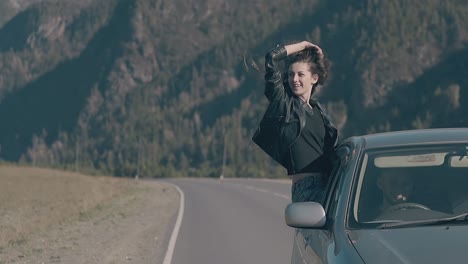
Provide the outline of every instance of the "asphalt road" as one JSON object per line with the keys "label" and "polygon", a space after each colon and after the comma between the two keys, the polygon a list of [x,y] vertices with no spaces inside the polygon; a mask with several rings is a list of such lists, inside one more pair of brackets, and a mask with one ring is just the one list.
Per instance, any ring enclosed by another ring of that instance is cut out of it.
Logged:
{"label": "asphalt road", "polygon": [[183,193],[184,201],[183,212],[179,230],[174,246],[170,264],[235,264],[290,263],[294,229],[287,226],[284,221],[284,209],[290,201],[290,182],[247,179],[225,179],[221,181],[217,179],[174,179],[168,181],[179,187]]}

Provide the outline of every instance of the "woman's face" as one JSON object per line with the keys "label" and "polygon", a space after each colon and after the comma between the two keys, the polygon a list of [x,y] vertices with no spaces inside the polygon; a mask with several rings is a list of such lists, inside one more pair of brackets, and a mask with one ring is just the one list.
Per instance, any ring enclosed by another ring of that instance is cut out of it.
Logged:
{"label": "woman's face", "polygon": [[312,86],[318,81],[318,75],[311,72],[308,63],[304,62],[295,62],[289,66],[288,77],[288,82],[291,89],[293,93],[304,101],[308,101],[310,98],[312,90]]}

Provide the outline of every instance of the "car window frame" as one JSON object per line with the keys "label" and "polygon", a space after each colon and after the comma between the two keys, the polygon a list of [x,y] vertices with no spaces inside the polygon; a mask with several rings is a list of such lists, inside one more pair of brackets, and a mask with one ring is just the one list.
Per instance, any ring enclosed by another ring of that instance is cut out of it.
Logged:
{"label": "car window frame", "polygon": [[330,175],[329,182],[327,186],[324,206],[326,214],[328,219],[333,218],[336,211],[336,207],[338,202],[337,191],[338,187],[338,183],[344,173],[350,159],[352,152],[352,147],[348,145],[345,145],[338,147],[336,151],[337,155],[337,165],[333,169]]}
{"label": "car window frame", "polygon": [[[380,148],[369,149],[363,152],[358,162],[356,174],[351,185],[351,190],[348,208],[351,210],[347,213],[347,217],[346,224],[348,229],[373,229],[379,224],[365,224],[361,222],[357,222],[354,217],[353,212],[356,201],[356,196],[357,188],[359,184],[360,178],[365,176],[359,174],[366,173],[362,171],[364,162],[371,162],[367,160],[365,160],[380,153],[388,153],[406,151],[410,149],[413,151],[418,151],[427,149],[434,148],[434,151],[438,151],[447,149],[448,151],[452,148],[457,148],[464,143],[451,143],[449,144],[436,144],[414,145],[382,147]],[[445,166],[444,164],[439,166]]]}

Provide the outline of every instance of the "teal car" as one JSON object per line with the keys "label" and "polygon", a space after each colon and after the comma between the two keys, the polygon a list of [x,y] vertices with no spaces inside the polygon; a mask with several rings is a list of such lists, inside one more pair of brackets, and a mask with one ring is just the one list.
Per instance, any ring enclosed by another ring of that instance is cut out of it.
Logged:
{"label": "teal car", "polygon": [[322,204],[314,202],[290,203],[285,210],[285,220],[287,225],[294,228],[295,233],[291,264],[327,263],[464,263],[468,263],[468,169],[468,128],[447,128],[443,129],[413,130],[383,133],[352,137],[345,140],[338,146],[336,164],[329,178],[326,198]]}

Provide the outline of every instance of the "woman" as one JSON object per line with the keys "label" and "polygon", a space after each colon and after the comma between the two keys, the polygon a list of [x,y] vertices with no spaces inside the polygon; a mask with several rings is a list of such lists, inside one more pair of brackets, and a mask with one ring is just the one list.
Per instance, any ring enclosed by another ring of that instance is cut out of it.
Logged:
{"label": "woman", "polygon": [[[317,86],[324,83],[328,74],[328,63],[320,47],[307,41],[296,43],[284,46],[278,46],[269,51],[265,57],[265,95],[269,101],[269,105],[257,131],[253,137],[253,141],[258,145],[275,160],[285,167],[292,180],[292,202],[309,201],[322,202],[328,174],[331,167],[331,158],[338,139],[337,130],[318,102],[311,98]],[[282,75],[279,64],[282,60],[287,58],[287,82],[283,83]]]}

